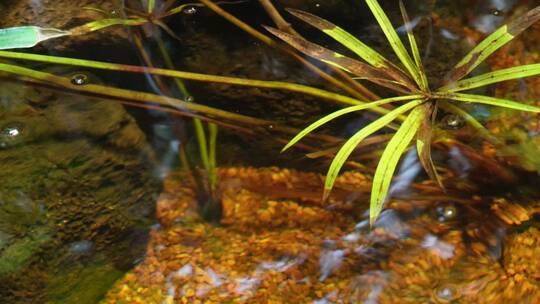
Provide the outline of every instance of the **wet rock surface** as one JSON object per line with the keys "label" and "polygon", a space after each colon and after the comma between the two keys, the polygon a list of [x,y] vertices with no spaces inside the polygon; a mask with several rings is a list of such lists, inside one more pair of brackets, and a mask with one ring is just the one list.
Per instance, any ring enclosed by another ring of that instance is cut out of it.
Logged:
{"label": "wet rock surface", "polygon": [[153,195],[159,191],[159,184],[152,172],[153,155],[146,143],[146,139],[131,116],[115,101],[72,95],[3,79],[1,84],[0,117],[0,252],[0,303],[95,303],[122,273],[134,265],[144,251],[147,238],[147,228],[153,221],[155,201]]}

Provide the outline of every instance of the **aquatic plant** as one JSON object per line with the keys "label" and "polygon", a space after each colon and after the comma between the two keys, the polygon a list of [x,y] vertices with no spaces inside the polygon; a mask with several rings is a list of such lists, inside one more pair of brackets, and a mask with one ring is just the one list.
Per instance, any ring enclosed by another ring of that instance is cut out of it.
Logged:
{"label": "aquatic plant", "polygon": [[[382,55],[366,45],[344,30],[325,20],[305,12],[288,10],[294,15],[320,29],[357,54],[364,62],[347,57],[305,40],[293,31],[286,32],[268,27],[269,31],[303,53],[335,67],[342,73],[338,79],[322,71],[298,55],[285,51],[330,82],[348,93],[353,97],[290,82],[268,81],[200,74],[152,67],[127,65],[63,57],[4,51],[0,51],[0,57],[86,67],[90,68],[152,75],[207,82],[285,90],[314,96],[348,107],[325,116],[300,132],[273,122],[219,110],[171,97],[92,84],[81,86],[73,84],[69,79],[7,63],[0,63],[0,70],[39,84],[47,83],[81,93],[113,97],[129,105],[155,109],[176,114],[198,118],[249,133],[254,126],[263,132],[276,131],[297,134],[282,150],[286,150],[306,136],[313,137],[313,130],[342,115],[362,110],[370,110],[383,116],[351,136],[337,153],[328,171],[324,189],[324,199],[327,199],[338,173],[354,149],[363,141],[384,127],[391,126],[394,119],[403,122],[384,151],[375,173],[370,207],[370,219],[373,224],[387,199],[389,187],[399,159],[413,138],[417,136],[417,148],[421,162],[430,177],[442,184],[431,159],[431,135],[436,112],[439,107],[461,115],[483,134],[489,133],[473,117],[450,101],[479,103],[532,112],[540,112],[540,108],[503,99],[479,95],[459,93],[462,91],[502,81],[531,76],[540,74],[540,64],[527,65],[493,72],[461,80],[490,55],[540,18],[540,6],[534,9],[490,35],[458,63],[438,89],[431,90],[420,59],[420,53],[403,5],[400,5],[406,25],[412,57],[406,49],[383,10],[375,0],[366,0],[405,70],[391,62]],[[129,17],[96,20],[69,32],[79,34],[103,29],[113,25],[137,26],[155,22],[150,18]],[[281,49],[275,41],[227,13],[210,0],[199,0],[204,4],[261,41]],[[366,95],[377,96],[357,83],[351,85],[348,73],[396,92],[399,96],[365,102]],[[391,110],[381,106],[402,101],[406,103]],[[210,141],[204,146],[212,150],[215,146],[215,137],[211,135]],[[336,142],[335,138],[319,135],[317,138]],[[167,16],[152,13],[151,2],[147,8],[150,15]],[[209,159],[208,164],[215,167],[215,163]]]}
{"label": "aquatic plant", "polygon": [[393,176],[401,156],[407,149],[411,141],[416,137],[416,147],[420,162],[429,176],[443,187],[431,157],[431,139],[434,122],[438,108],[443,107],[462,116],[474,126],[487,133],[480,123],[452,102],[484,104],[529,112],[540,112],[540,107],[519,103],[511,100],[460,92],[504,81],[532,76],[540,74],[540,64],[525,65],[496,71],[469,78],[463,79],[490,55],[540,19],[540,6],[531,10],[524,15],[499,28],[476,46],[449,72],[440,86],[435,89],[430,88],[422,62],[419,49],[403,2],[400,0],[400,8],[406,29],[410,50],[406,49],[389,19],[377,0],[365,0],[404,69],[393,63],[346,31],[328,21],[304,11],[289,9],[289,13],[322,31],[359,56],[363,61],[356,60],[313,43],[299,36],[266,26],[270,32],[304,54],[395,92],[401,96],[377,100],[366,104],[348,107],[329,114],[316,121],[297,134],[283,149],[284,152],[315,129],[340,116],[377,106],[401,101],[405,102],[359,130],[343,144],[333,159],[326,176],[323,199],[327,199],[341,168],[359,143],[404,114],[408,113],[402,124],[388,143],[379,161],[373,179],[370,203],[370,224],[374,223],[388,198],[388,194]]}
{"label": "aquatic plant", "polygon": [[[158,46],[167,68],[174,69],[174,65],[165,47],[160,35],[154,35],[156,28],[160,28],[174,38],[180,40],[178,36],[166,25],[163,19],[182,12],[191,14],[196,8],[204,5],[198,3],[188,3],[176,5],[175,1],[135,0],[129,2],[132,7],[124,7],[125,13],[121,15],[119,11],[109,12],[97,7],[85,7],[84,9],[95,11],[106,17],[81,25],[69,30],[64,30],[34,26],[23,26],[4,29],[0,29],[0,49],[30,48],[46,40],[66,36],[74,36],[81,35],[118,25],[140,27],[145,31],[145,37],[152,37],[156,39]],[[180,145],[180,159],[184,168],[191,172],[198,187],[204,211],[210,209],[216,210],[221,209],[216,207],[208,208],[205,204],[217,205],[215,192],[217,180],[216,165],[216,147],[218,128],[216,124],[211,122],[205,123],[197,117],[192,117],[199,150],[200,161],[204,169],[203,173],[192,169],[184,150],[184,145]],[[142,45],[142,35],[135,31],[134,40],[141,57],[148,66],[153,67],[153,62]],[[193,98],[179,78],[175,78],[174,83],[186,101],[193,102]],[[164,95],[169,95],[170,91],[157,75],[152,75],[156,84]]]}
{"label": "aquatic plant", "polygon": [[[183,169],[189,172],[196,184],[200,213],[204,219],[213,222],[220,222],[222,211],[221,203],[216,191],[218,180],[216,162],[216,150],[218,127],[215,123],[203,121],[195,116],[192,120],[198,145],[199,159],[203,170],[198,170],[199,165],[192,165],[193,161],[186,152],[185,144],[179,145],[179,151],[180,161]],[[174,38],[180,40],[176,35],[161,19],[182,12],[190,14],[196,11],[195,7],[203,5],[196,3],[189,3],[174,7],[175,1],[159,2],[142,0],[131,3],[140,9],[138,11],[125,7],[124,9],[147,19],[147,23],[141,28],[145,34],[137,30],[133,31],[135,44],[146,66],[155,67],[152,58],[143,45],[143,39],[152,37],[156,42],[165,66],[169,69],[174,70],[175,66],[161,35],[154,35],[154,32],[160,28]],[[194,103],[194,98],[188,91],[181,79],[175,78],[173,83],[184,100]],[[156,85],[164,95],[172,95],[173,93],[161,78],[155,74],[151,76]]]}

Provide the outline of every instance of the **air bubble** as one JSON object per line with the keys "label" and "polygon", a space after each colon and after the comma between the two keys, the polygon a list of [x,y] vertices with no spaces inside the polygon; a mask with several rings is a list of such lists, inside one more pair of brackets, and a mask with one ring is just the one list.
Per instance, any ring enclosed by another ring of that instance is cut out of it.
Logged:
{"label": "air bubble", "polygon": [[462,117],[458,115],[454,114],[448,114],[442,118],[442,123],[444,128],[448,129],[455,130],[459,129],[463,127],[465,123]]}
{"label": "air bubble", "polygon": [[449,301],[453,299],[454,297],[454,293],[452,289],[448,287],[443,287],[445,288],[441,288],[437,293],[437,297],[442,300]]}
{"label": "air bubble", "polygon": [[71,79],[71,83],[75,85],[83,85],[88,84],[89,80],[87,75],[80,73],[72,75]]}
{"label": "air bubble", "polygon": [[191,6],[186,8],[183,10],[183,13],[188,15],[192,15],[196,13],[197,13],[197,8],[195,6]]}
{"label": "air bubble", "polygon": [[2,138],[9,139],[13,139],[17,137],[22,134],[22,124],[18,123],[12,123],[5,126],[4,126],[0,134]]}
{"label": "air bubble", "polygon": [[69,250],[72,254],[79,255],[87,255],[91,253],[93,251],[94,247],[94,243],[90,241],[86,240],[84,240],[80,241],[74,242],[69,245]]}
{"label": "air bubble", "polygon": [[17,139],[22,135],[23,131],[23,125],[19,123],[15,122],[7,124],[0,130],[0,148],[6,148],[12,145],[17,142]]}
{"label": "air bubble", "polygon": [[490,13],[495,16],[500,16],[502,15],[502,11],[498,10],[499,9],[495,9]]}
{"label": "air bubble", "polygon": [[454,204],[445,204],[447,205],[442,205],[437,207],[436,210],[438,220],[442,222],[452,220],[456,217],[458,212],[457,209]]}

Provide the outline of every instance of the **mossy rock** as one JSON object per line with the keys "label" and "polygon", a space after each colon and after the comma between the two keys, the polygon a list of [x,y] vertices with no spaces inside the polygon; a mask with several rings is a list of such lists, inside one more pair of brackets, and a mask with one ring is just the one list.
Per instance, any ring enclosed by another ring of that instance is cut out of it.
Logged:
{"label": "mossy rock", "polygon": [[[53,293],[51,303],[74,303],[76,299],[99,299],[118,276],[132,266],[144,254],[148,228],[154,221],[154,198],[160,192],[159,179],[153,174],[154,156],[135,120],[116,101],[65,94],[46,89],[5,81],[0,86],[3,98],[0,109],[0,210],[0,303],[46,303],[50,286],[59,286],[71,276],[77,277],[78,285],[63,293]],[[91,250],[86,250],[81,244],[90,244]]]}

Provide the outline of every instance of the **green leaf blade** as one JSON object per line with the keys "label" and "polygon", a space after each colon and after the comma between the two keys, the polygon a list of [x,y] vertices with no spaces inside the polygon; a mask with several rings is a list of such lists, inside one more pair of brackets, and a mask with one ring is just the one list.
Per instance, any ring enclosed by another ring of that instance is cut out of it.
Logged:
{"label": "green leaf blade", "polygon": [[131,19],[113,18],[107,18],[86,23],[71,30],[72,35],[81,35],[86,34],[90,32],[101,30],[108,27],[117,25],[132,26],[137,26],[145,24],[148,22],[146,19],[140,18]]}
{"label": "green leaf blade", "polygon": [[457,82],[449,84],[440,88],[439,91],[444,92],[457,92],[485,86],[501,82],[535,76],[540,75],[540,64],[529,64],[495,71],[483,74],[473,77],[461,80]]}
{"label": "green leaf blade", "polygon": [[469,74],[473,70],[489,56],[503,46],[512,40],[518,35],[540,19],[540,6],[539,6],[529,11],[524,15],[507,24],[502,26],[483,40],[461,60],[447,76],[446,83],[451,83],[459,80]]}
{"label": "green leaf blade", "polygon": [[427,77],[424,71],[421,59],[420,53],[417,42],[411,27],[411,22],[402,0],[399,1],[400,8],[404,22],[404,26],[405,26],[411,50],[416,67],[420,77],[420,84],[419,82],[420,87],[423,91],[427,91],[429,87]]}
{"label": "green leaf blade", "polygon": [[382,155],[376,170],[373,181],[370,202],[370,225],[373,225],[381,212],[385,204],[392,179],[398,163],[404,151],[405,151],[416,134],[420,126],[425,114],[422,107],[418,107],[413,109],[396,133],[389,142]]}
{"label": "green leaf blade", "polygon": [[154,11],[155,7],[155,0],[148,0],[147,8],[147,12],[150,13],[152,13]]}
{"label": "green leaf blade", "polygon": [[324,189],[323,200],[327,199],[338,175],[342,167],[350,155],[361,141],[391,122],[399,116],[424,102],[425,101],[417,99],[409,102],[393,110],[387,114],[374,121],[367,126],[361,129],[345,142],[345,143],[340,149],[334,158],[328,170],[325,181]]}
{"label": "green leaf blade", "polygon": [[348,107],[337,111],[323,117],[305,128],[289,141],[285,147],[280,151],[283,152],[287,150],[303,138],[314,130],[334,119],[343,115],[357,111],[368,109],[392,102],[403,101],[417,99],[423,97],[420,95],[410,95],[406,96],[403,96],[384,99],[360,105]]}
{"label": "green leaf blade", "polygon": [[348,32],[336,25],[322,18],[300,10],[291,9],[287,9],[287,11],[296,17],[320,30],[334,39],[341,44],[345,46],[374,67],[383,68],[391,67],[392,63],[379,53],[359,40]]}
{"label": "green leaf blade", "polygon": [[0,50],[24,48],[29,48],[33,47],[39,43],[46,40],[63,36],[66,36],[72,34],[70,32],[52,28],[43,28],[35,26],[22,26],[18,27],[15,27],[0,29]]}
{"label": "green leaf blade", "polygon": [[382,8],[379,4],[377,0],[365,0],[379,24],[391,46],[394,51],[409,73],[419,86],[422,82],[420,74],[415,64],[408,53],[394,28],[389,19]]}
{"label": "green leaf blade", "polygon": [[506,99],[492,97],[480,95],[471,94],[455,93],[447,94],[442,98],[446,98],[457,101],[477,103],[495,106],[517,110],[538,113],[540,113],[540,107],[523,104],[518,102]]}

